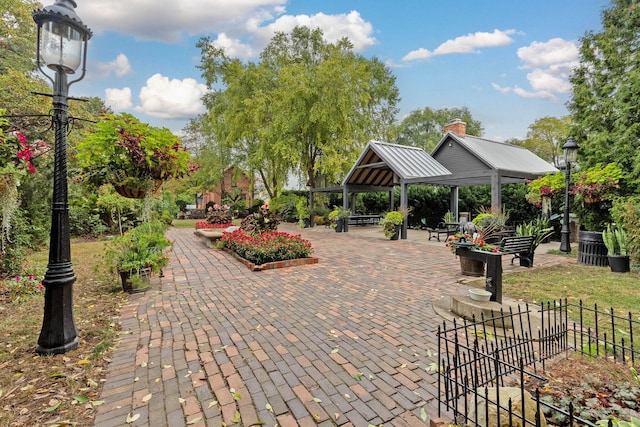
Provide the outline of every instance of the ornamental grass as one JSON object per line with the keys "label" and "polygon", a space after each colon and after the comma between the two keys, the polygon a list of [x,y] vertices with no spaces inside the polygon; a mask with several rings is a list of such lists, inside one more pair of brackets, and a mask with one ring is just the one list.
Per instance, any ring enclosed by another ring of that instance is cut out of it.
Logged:
{"label": "ornamental grass", "polygon": [[220,240],[223,247],[232,251],[241,257],[257,265],[273,262],[303,258],[307,258],[311,256],[313,250],[311,244],[308,240],[302,239],[300,235],[293,235],[283,232],[268,232],[256,234],[251,234],[241,229],[230,232],[224,233]]}

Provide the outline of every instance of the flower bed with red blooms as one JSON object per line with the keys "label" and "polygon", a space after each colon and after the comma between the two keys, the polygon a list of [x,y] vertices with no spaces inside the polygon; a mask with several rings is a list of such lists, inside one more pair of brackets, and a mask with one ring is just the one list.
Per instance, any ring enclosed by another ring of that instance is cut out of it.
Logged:
{"label": "flower bed with red blooms", "polygon": [[205,221],[198,221],[200,222],[196,222],[195,228],[198,229],[225,229],[233,225],[232,223],[213,224]]}
{"label": "flower bed with red blooms", "polygon": [[308,240],[303,239],[298,235],[293,235],[283,232],[268,232],[257,234],[252,234],[245,232],[241,228],[232,232],[224,233],[220,240],[223,244],[223,247],[233,252],[242,258],[256,265],[260,265],[269,263],[310,257],[313,251],[311,244]]}

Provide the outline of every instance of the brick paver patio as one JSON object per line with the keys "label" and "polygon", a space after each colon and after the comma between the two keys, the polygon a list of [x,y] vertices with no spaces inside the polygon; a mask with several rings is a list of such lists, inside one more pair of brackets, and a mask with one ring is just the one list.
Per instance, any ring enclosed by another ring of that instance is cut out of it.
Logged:
{"label": "brick paver patio", "polygon": [[[336,233],[324,227],[304,230],[285,223],[279,229],[300,234],[312,241],[319,264],[258,272],[252,272],[224,252],[209,249],[194,236],[192,229],[171,228],[168,236],[175,241],[173,255],[163,278],[144,294],[133,294],[121,313],[122,332],[100,398],[106,402],[98,408],[95,426],[250,426],[254,425],[279,426],[424,426],[423,416],[436,416],[437,377],[429,365],[437,362],[436,327],[444,320],[434,311],[432,303],[450,293],[466,293],[467,286],[459,284],[459,262],[442,243],[427,242],[426,233],[410,230],[411,240],[387,241],[380,231],[351,228],[350,233]],[[564,258],[537,252],[536,265],[559,262]],[[505,270],[523,269],[505,265]]]}

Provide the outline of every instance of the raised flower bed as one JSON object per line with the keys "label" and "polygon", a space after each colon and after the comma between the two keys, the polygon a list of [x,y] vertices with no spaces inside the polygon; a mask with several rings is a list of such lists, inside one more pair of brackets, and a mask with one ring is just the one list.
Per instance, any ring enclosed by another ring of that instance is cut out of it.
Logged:
{"label": "raised flower bed", "polygon": [[257,271],[269,269],[317,263],[318,259],[311,256],[313,250],[310,242],[297,235],[292,235],[288,233],[273,231],[254,234],[239,229],[232,232],[224,233],[220,240],[224,249],[232,253],[252,270]]}

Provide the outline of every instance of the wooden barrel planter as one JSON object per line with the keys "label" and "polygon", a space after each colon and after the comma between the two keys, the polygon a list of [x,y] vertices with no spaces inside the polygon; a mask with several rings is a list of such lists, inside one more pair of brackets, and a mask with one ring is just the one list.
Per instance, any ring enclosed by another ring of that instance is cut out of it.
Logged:
{"label": "wooden barrel planter", "polygon": [[459,255],[461,271],[462,275],[470,276],[475,277],[480,277],[484,275],[484,262],[477,260],[464,257]]}
{"label": "wooden barrel planter", "polygon": [[578,236],[578,263],[586,265],[599,266],[609,266],[607,254],[607,250],[602,237],[602,232],[584,231],[580,230]]}

